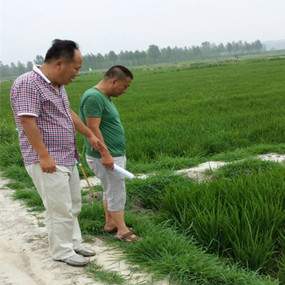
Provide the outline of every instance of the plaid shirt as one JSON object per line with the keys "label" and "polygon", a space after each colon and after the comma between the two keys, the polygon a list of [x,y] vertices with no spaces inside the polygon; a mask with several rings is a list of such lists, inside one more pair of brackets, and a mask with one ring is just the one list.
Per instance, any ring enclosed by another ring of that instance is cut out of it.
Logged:
{"label": "plaid shirt", "polygon": [[76,148],[76,138],[74,125],[70,113],[70,106],[66,92],[63,85],[59,85],[59,93],[53,88],[49,80],[43,74],[38,67],[34,66],[33,71],[24,74],[16,79],[11,89],[10,98],[14,116],[18,130],[20,146],[25,165],[28,165],[39,161],[38,155],[29,142],[20,122],[19,116],[33,116],[37,118],[36,123],[39,128],[45,145],[50,156],[55,160],[56,164],[64,166],[70,166],[75,164],[75,159],[79,160]]}

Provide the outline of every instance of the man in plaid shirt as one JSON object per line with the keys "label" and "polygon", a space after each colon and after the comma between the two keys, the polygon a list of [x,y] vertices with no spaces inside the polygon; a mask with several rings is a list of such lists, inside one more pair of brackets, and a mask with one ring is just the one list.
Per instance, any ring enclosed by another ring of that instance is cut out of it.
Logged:
{"label": "man in plaid shirt", "polygon": [[49,239],[49,247],[52,258],[74,266],[85,266],[88,262],[83,256],[92,256],[96,253],[82,245],[82,239],[77,217],[81,209],[81,203],[80,182],[77,168],[75,162],[78,158],[76,147],[76,141],[75,130],[85,136],[91,144],[91,148],[101,150],[105,148],[101,141],[81,121],[75,112],[71,110],[67,95],[64,86],[77,76],[82,63],[82,57],[77,44],[73,41],[63,40],[54,40],[52,46],[47,52],[43,65],[34,67],[33,71],[26,73],[16,79],[11,89],[11,104],[18,129],[20,146],[26,169],[33,181],[43,201],[46,211],[46,223]]}

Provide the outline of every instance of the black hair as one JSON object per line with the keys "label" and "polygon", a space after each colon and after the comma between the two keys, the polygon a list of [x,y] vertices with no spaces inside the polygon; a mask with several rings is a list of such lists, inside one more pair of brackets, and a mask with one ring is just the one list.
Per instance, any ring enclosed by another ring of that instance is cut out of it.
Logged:
{"label": "black hair", "polygon": [[79,47],[77,43],[73,41],[69,40],[62,40],[57,39],[53,40],[52,45],[47,52],[45,58],[44,62],[50,62],[54,60],[62,59],[68,62],[72,61],[74,57],[74,52],[75,50],[79,50]]}
{"label": "black hair", "polygon": [[133,79],[133,75],[131,71],[125,67],[120,65],[117,65],[112,67],[105,73],[104,78],[110,78],[108,79],[116,78],[120,80],[122,80],[126,79],[126,77]]}

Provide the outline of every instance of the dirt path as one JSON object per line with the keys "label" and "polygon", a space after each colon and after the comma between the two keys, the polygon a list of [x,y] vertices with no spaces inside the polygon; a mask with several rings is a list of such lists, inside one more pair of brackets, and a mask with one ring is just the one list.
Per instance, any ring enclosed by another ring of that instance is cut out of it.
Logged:
{"label": "dirt path", "polygon": [[0,284],[38,285],[51,284],[57,285],[74,284],[78,285],[89,284],[99,284],[86,277],[83,268],[74,268],[62,263],[53,261],[48,253],[47,238],[45,227],[40,227],[37,218],[32,214],[18,201],[12,200],[11,196],[13,191],[9,189],[1,188],[8,182],[1,179],[0,186],[0,214],[0,227],[1,231],[0,236]]}
{"label": "dirt path", "polygon": [[[0,178],[0,285],[89,285],[87,284],[97,285],[102,284],[88,277],[84,268],[72,267],[60,262],[53,261],[48,251],[48,242],[46,229],[38,215],[30,211],[24,206],[22,201],[13,199],[12,195],[14,191],[4,186],[10,181]],[[148,284],[163,285],[169,284],[165,281],[151,283],[151,276],[146,274],[134,273],[130,270],[130,266],[125,262],[120,253],[109,247],[101,239],[97,239],[87,246],[96,251],[96,257],[89,258],[91,262],[101,266],[107,271],[114,271],[126,278],[128,284],[137,284],[144,282]],[[82,181],[83,188],[86,182]],[[93,180],[94,184],[99,181]]]}
{"label": "dirt path", "polygon": [[[84,269],[72,267],[60,262],[56,262],[52,260],[49,254],[47,236],[45,227],[41,226],[41,223],[33,213],[28,211],[21,201],[12,199],[13,190],[4,187],[9,181],[0,178],[0,282],[1,285],[74,285],[100,284],[87,276]],[[110,270],[115,271],[130,279],[129,284],[137,284],[142,281],[151,283],[150,276],[137,273],[131,273],[128,266],[124,260],[117,261],[119,256],[113,249],[107,247],[101,239],[97,239],[89,246],[96,251],[96,256],[91,258],[91,261],[103,266],[105,270]],[[210,161],[202,164],[196,167],[179,171],[177,173],[184,173],[191,178],[195,178],[199,181],[203,179],[205,170],[209,169],[213,170],[225,164],[225,162],[218,162]],[[269,160],[280,162],[285,159],[285,155],[270,154],[261,156],[260,159]],[[98,183],[97,179],[89,179],[93,185]],[[162,281],[154,283],[162,285],[169,284],[165,281]],[[84,181],[82,181],[82,187],[86,186]]]}

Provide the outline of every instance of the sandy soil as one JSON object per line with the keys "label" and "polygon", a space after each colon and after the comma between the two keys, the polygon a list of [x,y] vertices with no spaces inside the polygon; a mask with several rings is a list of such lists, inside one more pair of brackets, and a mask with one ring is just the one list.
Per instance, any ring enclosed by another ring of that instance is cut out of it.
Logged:
{"label": "sandy soil", "polygon": [[[39,220],[22,205],[20,201],[12,200],[11,196],[13,191],[9,189],[1,187],[0,192],[0,226],[1,230],[0,237],[0,284],[38,285],[51,284],[57,285],[78,284],[99,284],[86,277],[83,268],[74,268],[60,262],[53,261],[48,253],[47,238],[45,227],[41,227]],[[1,179],[1,186],[8,182]]]}
{"label": "sandy soil", "polygon": [[[46,229],[42,221],[41,216],[28,211],[21,201],[12,199],[13,190],[3,186],[8,183],[8,180],[0,179],[0,285],[73,285],[102,284],[88,277],[84,268],[72,267],[60,262],[53,261],[50,256],[48,250],[48,243]],[[143,281],[151,284],[149,275],[137,273],[131,273],[130,268],[122,258],[121,254],[113,249],[106,246],[101,239],[96,239],[91,243],[87,245],[96,251],[96,257],[89,258],[91,262],[103,266],[104,270],[115,271],[129,280],[129,284],[137,284]],[[165,280],[154,284],[168,284]],[[86,183],[82,181],[83,186]]]}
{"label": "sandy soil", "polygon": [[[1,285],[73,285],[101,284],[88,277],[84,269],[72,267],[60,262],[53,261],[48,252],[47,232],[40,218],[33,213],[28,211],[21,201],[12,199],[13,190],[4,187],[9,181],[4,179],[0,179],[0,282]],[[95,241],[87,245],[96,251],[96,256],[91,258],[90,261],[103,266],[105,270],[109,270],[116,271],[120,274],[128,278],[130,284],[137,284],[143,281],[152,285],[150,276],[144,274],[132,273],[124,260],[120,258],[119,253],[108,247],[100,239],[96,239]],[[225,164],[225,162],[210,161],[193,168],[177,171],[177,173],[183,173],[190,177],[200,181],[204,179],[204,174],[205,170],[210,169],[214,170],[219,167]],[[260,159],[281,162],[285,159],[285,155],[273,154],[259,156]],[[98,180],[94,178],[90,178],[90,184],[98,184]],[[154,283],[155,284],[168,284],[167,280]],[[87,187],[86,183],[83,179],[81,187]],[[145,176],[140,177],[145,179]]]}

